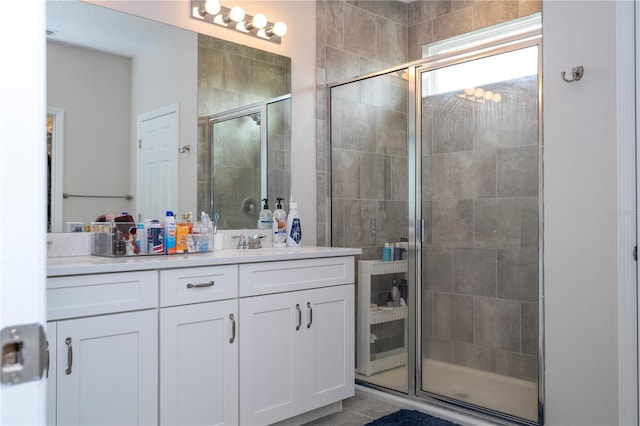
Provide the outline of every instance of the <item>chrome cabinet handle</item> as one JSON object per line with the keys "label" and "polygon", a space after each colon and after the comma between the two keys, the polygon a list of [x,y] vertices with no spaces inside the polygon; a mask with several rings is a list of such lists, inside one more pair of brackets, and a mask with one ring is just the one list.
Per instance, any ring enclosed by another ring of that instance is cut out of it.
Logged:
{"label": "chrome cabinet handle", "polygon": [[307,307],[309,310],[309,321],[307,324],[307,328],[310,328],[313,321],[313,311],[310,302],[307,302]]}
{"label": "chrome cabinet handle", "polygon": [[46,376],[47,380],[49,378],[50,362],[50,348],[49,341],[46,342],[47,346],[46,357],[47,368],[46,366],[47,371]]}
{"label": "chrome cabinet handle", "polygon": [[209,287],[214,286],[215,282],[212,280],[207,283],[203,283],[197,284],[188,283],[186,287],[189,289],[194,288],[198,288]]}
{"label": "chrome cabinet handle", "polygon": [[72,344],[72,339],[68,336],[65,340],[65,342],[67,346],[67,360],[68,364],[67,368],[64,373],[69,376],[72,372],[73,355]]}
{"label": "chrome cabinet handle", "polygon": [[302,323],[302,313],[299,304],[296,304],[296,309],[298,312],[298,325],[296,326],[296,330],[297,332],[300,328]]}
{"label": "chrome cabinet handle", "polygon": [[233,314],[231,314],[230,313],[229,318],[232,322],[232,335],[230,339],[229,338],[229,342],[231,345],[234,341],[236,336],[236,321]]}

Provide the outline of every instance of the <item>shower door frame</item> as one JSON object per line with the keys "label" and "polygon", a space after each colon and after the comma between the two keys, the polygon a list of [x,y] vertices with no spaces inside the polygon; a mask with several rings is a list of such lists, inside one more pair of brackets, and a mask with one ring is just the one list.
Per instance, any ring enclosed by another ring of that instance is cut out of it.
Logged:
{"label": "shower door frame", "polygon": [[[215,212],[214,199],[213,171],[214,157],[213,141],[214,135],[214,125],[227,121],[256,114],[260,114],[260,165],[261,169],[260,184],[260,196],[261,200],[268,197],[268,133],[269,105],[274,104],[291,99],[291,94],[286,94],[281,96],[264,100],[259,102],[207,116],[207,133],[206,137],[211,149],[209,161],[209,169],[211,173],[210,205],[209,209],[212,218]],[[262,205],[262,200],[259,204]]]}
{"label": "shower door frame", "polygon": [[[447,54],[443,59],[441,55],[432,57],[423,64],[415,66],[414,79],[411,107],[415,108],[414,122],[414,142],[408,141],[410,151],[409,162],[412,163],[411,155],[413,154],[413,169],[419,171],[422,158],[422,143],[417,141],[417,135],[422,135],[422,75],[443,68],[510,52],[521,49],[537,46],[538,90],[538,261],[538,375],[538,422],[532,422],[509,414],[470,404],[422,390],[422,316],[415,303],[409,305],[409,324],[415,328],[409,330],[410,336],[416,336],[410,343],[416,346],[410,352],[409,364],[415,366],[414,374],[410,376],[409,392],[411,392],[411,378],[414,382],[414,392],[416,396],[429,401],[441,401],[481,415],[485,414],[523,424],[544,424],[544,345],[543,228],[543,154],[542,129],[542,38],[539,30],[509,39],[502,40],[494,44],[477,47],[461,55]],[[409,257],[410,282],[416,283],[412,288],[415,294],[408,296],[415,301],[422,300],[422,264],[422,251],[421,247],[424,236],[424,220],[421,216],[422,195],[422,183],[421,174],[413,173],[414,182],[409,181],[410,193],[415,194],[414,209],[409,212],[409,223],[415,223],[418,231],[409,240],[414,242],[413,253]]]}
{"label": "shower door frame", "polygon": [[[543,238],[543,149],[542,126],[542,35],[541,28],[469,48],[450,51],[349,79],[327,84],[327,117],[329,141],[329,178],[327,184],[332,195],[331,182],[331,90],[337,87],[404,70],[408,71],[407,164],[408,178],[408,230],[409,247],[408,254],[408,281],[416,285],[409,285],[409,299],[414,301],[408,304],[408,392],[406,393],[369,383],[362,382],[368,387],[411,400],[430,404],[436,407],[451,409],[466,414],[490,420],[501,419],[528,425],[544,425],[544,309]],[[421,216],[421,180],[418,174],[421,160],[421,147],[416,138],[421,134],[421,86],[417,74],[453,65],[532,46],[538,46],[538,245],[539,264],[538,293],[538,422],[533,422],[504,413],[444,398],[421,390],[422,365],[417,361],[422,359],[421,334],[421,322],[415,301],[420,300],[421,294],[418,278],[422,276],[421,259],[422,254],[421,243],[424,236],[424,220]],[[331,226],[327,226],[327,240],[331,246]],[[328,196],[327,211],[331,212],[332,196]]]}

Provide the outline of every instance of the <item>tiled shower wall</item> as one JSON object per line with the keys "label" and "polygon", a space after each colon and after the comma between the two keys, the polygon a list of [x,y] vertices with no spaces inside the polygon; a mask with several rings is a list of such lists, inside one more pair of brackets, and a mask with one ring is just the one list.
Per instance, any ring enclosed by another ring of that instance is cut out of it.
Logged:
{"label": "tiled shower wall", "polygon": [[528,380],[535,381],[537,376],[538,248],[538,84],[536,75],[483,87],[503,96],[501,102],[476,103],[457,97],[457,92],[423,98],[422,173],[422,215],[425,220],[426,241],[423,245],[423,305],[422,332],[424,357]]}
{"label": "tiled shower wall", "polygon": [[[198,187],[197,195],[198,211],[208,212],[211,207],[211,148],[207,130],[208,116],[290,93],[290,80],[291,67],[290,58],[200,34],[198,38]],[[288,165],[290,148],[286,143],[290,135],[290,124],[279,109],[270,124],[274,124],[273,128],[274,144],[283,156],[282,160],[271,162],[279,167]],[[274,170],[274,176],[285,176],[284,169]],[[231,162],[225,166],[232,168],[236,166]],[[229,188],[229,192],[238,192],[236,188]],[[240,202],[236,214],[240,214]],[[261,207],[257,204],[258,213]]]}
{"label": "tiled shower wall", "polygon": [[[407,232],[406,116],[407,86],[400,73],[348,85],[334,90],[332,104],[332,142],[329,138],[326,83],[344,80],[420,58],[421,45],[541,11],[541,1],[418,1],[407,4],[395,1],[317,1],[317,79],[318,84],[317,127],[317,240],[319,245],[363,247],[362,259],[379,259],[384,241],[396,241]],[[513,320],[518,305],[519,320],[511,329],[523,330],[517,344],[504,345],[508,350],[491,350],[461,341],[457,343],[458,357],[454,359],[452,329],[460,330],[461,319],[452,316],[454,302],[468,304],[469,300],[452,294],[438,294],[438,302],[445,301],[434,310],[432,289],[426,289],[425,311],[437,316],[424,318],[425,338],[431,339],[426,356],[531,380],[536,370],[534,351],[537,346],[537,306],[531,298],[532,292],[537,293],[537,281],[526,291],[523,282],[538,279],[529,275],[531,259],[525,251],[495,251],[496,264],[503,269],[495,273],[505,284],[508,273],[513,275],[516,289],[502,290],[498,297],[504,297],[507,292],[528,292],[526,296],[513,297],[514,304],[494,309],[483,299],[477,299],[478,313],[486,312],[484,325],[478,324],[476,334],[481,341],[501,340],[490,333],[485,338],[480,335],[503,320]],[[374,331],[378,338],[375,350],[382,351],[402,346],[402,333],[395,323]],[[393,277],[383,276],[372,280],[373,303],[384,304]],[[479,209],[500,222],[500,201],[479,202]],[[438,258],[436,251],[425,267],[432,271],[447,267],[453,258]],[[534,196],[517,201],[518,214],[524,214],[537,206]],[[481,253],[461,250],[455,253],[474,263],[483,261]],[[447,211],[445,201],[434,217]],[[460,157],[472,157],[478,154],[466,153]],[[498,315],[506,309],[513,315]],[[463,326],[469,331],[469,321]]]}
{"label": "tiled shower wall", "polygon": [[317,0],[316,37],[317,97],[316,117],[317,121],[317,245],[326,245],[330,242],[329,181],[330,177],[327,93],[324,85],[354,77],[420,58],[422,44],[441,40],[499,23],[525,16],[541,11],[541,0],[442,0],[432,1],[422,0],[406,3],[393,0]]}

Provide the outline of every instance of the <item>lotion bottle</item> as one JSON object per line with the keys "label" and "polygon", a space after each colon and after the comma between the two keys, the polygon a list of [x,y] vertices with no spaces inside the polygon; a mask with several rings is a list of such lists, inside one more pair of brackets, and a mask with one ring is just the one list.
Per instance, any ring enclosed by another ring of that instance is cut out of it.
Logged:
{"label": "lotion bottle", "polygon": [[291,201],[290,206],[290,211],[287,217],[286,230],[286,247],[301,247],[302,234],[300,218],[297,208],[297,203]]}
{"label": "lotion bottle", "polygon": [[286,226],[287,216],[286,212],[282,209],[282,202],[283,198],[277,198],[276,210],[274,210],[273,215],[273,247],[281,248],[286,247]]}

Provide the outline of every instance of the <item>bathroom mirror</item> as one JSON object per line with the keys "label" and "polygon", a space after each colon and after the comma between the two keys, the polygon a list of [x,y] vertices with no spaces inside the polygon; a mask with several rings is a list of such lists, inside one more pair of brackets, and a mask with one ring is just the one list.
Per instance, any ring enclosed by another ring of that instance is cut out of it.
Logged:
{"label": "bathroom mirror", "polygon": [[[52,214],[50,232],[68,232],[82,229],[79,224],[93,222],[100,214],[126,211],[138,218],[140,167],[136,160],[140,127],[150,115],[175,109],[177,138],[171,161],[158,163],[157,169],[167,177],[161,185],[156,178],[146,180],[153,186],[145,191],[148,197],[161,199],[162,209],[193,210],[212,205],[207,182],[212,174],[211,149],[206,146],[206,128],[201,125],[212,114],[290,93],[290,59],[277,55],[80,1],[47,1],[47,70],[48,138],[50,142],[50,188],[49,209]],[[174,191],[174,200],[163,201],[163,195]],[[175,188],[168,192],[165,186],[175,184]],[[219,62],[210,59],[218,55]]]}

